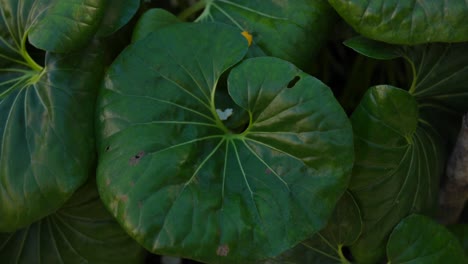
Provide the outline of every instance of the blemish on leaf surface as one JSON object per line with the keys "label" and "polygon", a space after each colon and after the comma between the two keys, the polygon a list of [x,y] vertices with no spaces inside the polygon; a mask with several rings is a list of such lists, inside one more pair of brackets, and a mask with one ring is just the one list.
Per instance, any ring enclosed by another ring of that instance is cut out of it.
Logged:
{"label": "blemish on leaf surface", "polygon": [[140,151],[139,153],[130,158],[129,163],[129,164],[133,166],[137,165],[140,161],[145,155],[145,152],[144,151]]}
{"label": "blemish on leaf surface", "polygon": [[217,252],[216,252],[218,256],[226,256],[230,253],[229,252],[230,249],[228,245],[221,245],[217,248]]}

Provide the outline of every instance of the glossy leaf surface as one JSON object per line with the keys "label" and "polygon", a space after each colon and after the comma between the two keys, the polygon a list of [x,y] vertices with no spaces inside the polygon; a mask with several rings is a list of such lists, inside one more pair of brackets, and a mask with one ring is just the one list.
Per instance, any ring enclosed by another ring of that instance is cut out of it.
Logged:
{"label": "glossy leaf surface", "polygon": [[399,223],[392,232],[389,238],[387,248],[387,252],[389,263],[395,264],[404,263],[426,264],[450,263],[459,264],[468,263],[463,251],[463,249],[454,235],[443,226],[437,223],[433,220],[425,216],[419,215],[410,215]]}
{"label": "glossy leaf surface", "polygon": [[363,232],[357,243],[351,247],[353,255],[359,263],[376,263],[384,254],[386,239],[395,225],[399,223],[401,219],[413,212],[431,212],[436,202],[440,176],[443,169],[445,157],[439,136],[433,127],[419,117],[419,110],[415,98],[406,91],[390,86],[379,86],[370,88],[351,117],[354,133],[356,157],[350,188],[360,207],[364,223]]}
{"label": "glossy leaf surface", "polygon": [[343,18],[349,24],[359,33],[369,38],[389,43],[400,44],[418,44],[432,42],[459,42],[468,41],[468,6],[465,1],[454,1],[434,0],[428,1],[406,0],[327,0]]}
{"label": "glossy leaf surface", "polygon": [[[156,253],[182,256],[208,262],[238,263],[253,262],[276,255],[307,238],[324,226],[336,203],[346,188],[353,159],[351,128],[346,116],[328,88],[318,80],[302,72],[291,64],[280,59],[268,57],[248,60],[233,69],[228,78],[228,87],[232,108],[236,105],[244,109],[248,114],[239,130],[228,127],[220,119],[217,112],[226,110],[217,107],[216,90],[221,74],[242,60],[247,51],[247,42],[239,30],[226,25],[204,23],[200,24],[180,24],[163,28],[136,42],[126,49],[113,64],[106,77],[106,84],[100,95],[99,112],[100,130],[98,184],[103,201],[126,230],[145,247]],[[227,121],[240,113],[234,112]]]}
{"label": "glossy leaf surface", "polygon": [[[9,30],[21,30],[20,27],[9,28],[5,21],[0,20],[1,37],[0,42],[0,218],[0,231],[10,232],[27,225],[57,210],[86,179],[95,162],[94,145],[94,128],[93,124],[96,92],[103,74],[102,51],[97,43],[80,52],[63,55],[49,53],[45,55],[45,66],[43,67],[33,61],[26,51],[24,42],[15,34],[8,36]],[[5,14],[7,5],[0,5],[0,11]]]}
{"label": "glossy leaf surface", "polygon": [[342,251],[343,247],[352,245],[358,238],[361,233],[362,225],[359,208],[351,194],[347,191],[339,201],[326,227],[309,239],[302,242],[299,245],[266,263],[315,263],[319,264],[332,263],[349,263]]}
{"label": "glossy leaf surface", "polygon": [[118,224],[106,210],[99,198],[95,184],[89,183],[77,191],[63,207],[55,213],[25,228],[13,233],[0,233],[0,259],[3,264],[16,264],[45,263],[49,264],[62,263],[119,263],[126,264],[142,262],[143,254],[142,248],[125,233]]}
{"label": "glossy leaf surface", "polygon": [[0,0],[0,28],[3,34],[0,40],[0,45],[8,43],[12,46],[11,49],[18,49],[28,38],[31,43],[38,48],[44,50],[58,52],[67,52],[85,47],[97,32],[101,35],[107,35],[115,31],[127,23],[136,12],[139,6],[139,1],[127,0],[69,0],[65,1],[61,0]]}
{"label": "glossy leaf surface", "polygon": [[335,14],[333,10],[325,0],[317,0],[313,1],[301,0],[284,0],[280,1],[274,0],[253,1],[247,0],[210,0],[201,16],[196,20],[201,21],[214,21],[226,23],[237,27],[242,31],[248,31],[253,37],[253,43],[250,49],[251,56],[272,56],[287,60],[295,64],[300,68],[305,68],[311,64],[315,56],[319,51],[326,40],[328,33],[332,26],[335,20]]}
{"label": "glossy leaf surface", "polygon": [[133,30],[132,42],[142,39],[151,33],[161,28],[175,24],[181,22],[176,16],[169,12],[163,9],[159,9],[155,8],[156,9],[151,9],[147,11],[141,16]]}

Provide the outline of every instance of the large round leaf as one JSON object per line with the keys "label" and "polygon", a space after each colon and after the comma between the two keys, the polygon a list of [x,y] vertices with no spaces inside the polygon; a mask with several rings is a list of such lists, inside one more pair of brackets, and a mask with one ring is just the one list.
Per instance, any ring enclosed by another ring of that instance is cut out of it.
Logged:
{"label": "large round leaf", "polygon": [[[247,51],[248,45],[240,30],[224,25],[204,23],[200,24],[179,24],[161,29],[134,43],[120,55],[109,70],[99,104],[99,153],[98,184],[103,201],[126,230],[145,247],[156,253],[178,255],[207,262],[244,263],[276,255],[305,239],[324,226],[338,199],[345,190],[353,160],[352,134],[348,119],[328,88],[318,80],[302,72],[290,63],[274,58],[249,59],[233,69],[228,78],[228,86],[232,108],[217,108],[217,87],[221,74],[241,60]],[[239,106],[247,113],[243,127],[234,129],[224,125],[222,119],[237,118]]]}
{"label": "large round leaf", "polygon": [[[25,226],[57,210],[87,178],[95,163],[94,130],[94,113],[96,92],[103,74],[103,65],[102,46],[94,45],[81,52],[66,55],[46,54],[45,69],[27,69],[19,57],[15,62],[3,60],[0,70],[0,216],[0,230],[9,232]],[[7,53],[0,47],[0,54],[13,58]]]}
{"label": "large round leaf", "polygon": [[459,42],[468,41],[468,18],[467,16],[468,8],[465,1],[456,1],[434,0],[429,1],[407,0],[327,0],[346,21],[358,32],[367,37],[389,43],[402,44],[417,44],[431,42]]}
{"label": "large round leaf", "polygon": [[125,233],[103,206],[99,198],[93,177],[89,183],[78,190],[60,210],[53,214],[25,228],[13,233],[0,233],[0,259],[3,264],[16,264],[45,263],[49,264],[62,263],[120,263],[124,264],[141,263],[144,252],[140,246]]}
{"label": "large round leaf", "polygon": [[315,56],[321,49],[336,18],[335,14],[326,0],[317,0],[311,1],[305,0],[283,1],[271,0],[254,1],[248,0],[212,0],[206,1],[207,5],[204,11],[198,19],[198,21],[214,21],[226,23],[237,27],[242,31],[248,31],[253,37],[252,47],[249,49],[252,56],[273,56],[287,60],[301,68],[305,68],[311,65]]}
{"label": "large round leaf", "polygon": [[440,225],[433,220],[425,216],[419,215],[410,215],[399,223],[392,232],[389,238],[387,248],[387,252],[389,263],[396,264],[403,263],[426,264],[450,263],[457,264],[464,264],[468,261],[464,254],[463,249],[456,237],[447,230],[444,226]]}
{"label": "large round leaf", "polygon": [[393,227],[404,217],[413,212],[431,212],[437,200],[437,192],[445,158],[439,136],[431,126],[419,118],[418,106],[415,99],[406,91],[390,86],[378,86],[372,88],[368,91],[351,117],[354,132],[356,156],[350,188],[360,207],[364,224],[363,233],[357,242],[352,247],[352,252],[359,262],[368,263],[376,263],[384,254],[386,240]]}

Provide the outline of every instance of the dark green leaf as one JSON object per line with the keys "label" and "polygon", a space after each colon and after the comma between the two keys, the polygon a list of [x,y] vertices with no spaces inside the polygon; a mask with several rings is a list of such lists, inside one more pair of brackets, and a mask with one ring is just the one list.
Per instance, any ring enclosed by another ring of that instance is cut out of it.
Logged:
{"label": "dark green leaf", "polygon": [[455,224],[457,225],[450,226],[448,227],[449,231],[451,231],[454,236],[457,237],[463,248],[465,253],[465,256],[468,256],[468,225],[466,224]]}
{"label": "dark green leaf", "polygon": [[260,1],[242,0],[215,0],[211,1],[207,1],[207,6],[197,21],[217,21],[233,25],[237,27],[242,31],[248,31],[253,37],[253,42],[250,51],[251,55],[256,56],[268,55],[273,56],[287,60],[295,64],[300,68],[305,68],[311,65],[315,56],[320,50],[327,38],[328,33],[334,23],[336,16],[326,0],[317,0],[313,1],[303,0],[296,0],[292,1],[284,0],[264,0]]}
{"label": "dark green leaf", "polygon": [[125,233],[106,210],[100,200],[95,186],[94,179],[90,179],[91,182],[79,189],[63,207],[55,213],[29,226],[14,233],[0,233],[0,259],[3,264],[16,264],[45,263],[49,264],[62,263],[119,263],[126,264],[142,262],[143,252],[142,248]]}
{"label": "dark green leaf", "polygon": [[[64,55],[47,53],[44,68],[34,62],[27,53],[9,48],[17,44],[14,38],[4,38],[0,40],[5,45],[0,47],[0,139],[0,231],[10,232],[27,225],[57,210],[86,179],[95,162],[94,129],[93,124],[96,92],[103,75],[103,60],[102,47],[97,44],[81,52]],[[5,24],[0,23],[0,28],[5,28]]]}
{"label": "dark green leaf", "polygon": [[[85,46],[94,35],[98,28],[106,6],[106,0],[69,0],[65,1],[59,0],[2,0],[2,2],[9,2],[7,7],[12,9],[13,19],[17,17],[24,16],[26,19],[22,21],[17,26],[25,25],[23,34],[28,36],[31,43],[38,48],[49,51],[60,52],[67,52]],[[8,10],[5,6],[4,11]]]}
{"label": "dark green leaf", "polygon": [[362,36],[348,40],[345,44],[360,53],[371,58],[382,59],[390,59],[401,57],[406,59],[413,69],[413,83],[411,87],[408,87],[410,93],[415,96],[419,103],[430,103],[435,107],[450,108],[462,114],[468,111],[468,89],[466,85],[468,81],[468,56],[466,52],[468,49],[468,43],[446,44],[437,43],[414,46],[402,46],[392,45],[363,38]]}
{"label": "dark green leaf", "polygon": [[103,17],[100,22],[100,27],[97,32],[97,36],[107,36],[113,33],[122,27],[127,24],[137,11],[140,5],[140,0],[107,0]]}
{"label": "dark green leaf", "polygon": [[400,46],[394,45],[389,44],[368,39],[361,36],[358,36],[345,41],[343,44],[351,48],[357,52],[368,57],[376,59],[386,60],[398,58],[402,56],[402,54],[400,50]]}
{"label": "dark green leaf", "polygon": [[385,242],[393,227],[404,217],[413,212],[431,212],[436,202],[439,180],[444,165],[445,157],[439,136],[431,126],[419,118],[418,106],[414,97],[404,90],[389,86],[378,86],[372,88],[367,92],[362,101],[351,117],[354,132],[356,159],[350,185],[350,189],[359,204],[363,219],[364,226],[362,235],[357,242],[351,247],[353,255],[359,262],[368,263],[376,263],[384,254]]}
{"label": "dark green leaf", "polygon": [[411,215],[401,221],[392,232],[389,238],[387,248],[387,252],[389,263],[396,264],[403,263],[426,264],[436,264],[443,263],[464,264],[468,261],[465,257],[463,249],[458,241],[444,226],[440,225],[428,217],[420,215]]}
{"label": "dark green leaf", "polygon": [[430,42],[459,42],[468,41],[468,7],[465,1],[454,1],[434,0],[428,1],[406,0],[329,0],[329,2],[344,19],[359,33],[369,38],[395,44],[418,44]]}
{"label": "dark green leaf", "polygon": [[358,238],[361,233],[362,225],[359,208],[351,194],[347,191],[339,201],[326,227],[310,239],[304,241],[299,245],[268,262],[269,263],[315,263],[319,264],[330,263],[349,263],[342,251],[343,247],[352,245]]}
{"label": "dark green leaf", "polygon": [[233,69],[228,78],[228,91],[234,103],[249,112],[242,131],[232,131],[223,124],[218,112],[228,113],[228,109],[217,109],[216,89],[221,74],[241,60],[247,51],[247,43],[239,30],[222,24],[179,24],[161,29],[133,44],[122,53],[109,70],[99,103],[100,129],[98,183],[103,200],[112,213],[131,235],[147,248],[156,253],[182,256],[207,262],[244,263],[274,256],[298,243],[324,227],[336,203],[346,188],[353,160],[352,136],[349,121],[329,89],[321,82],[282,60],[268,57],[248,60]]}
{"label": "dark green leaf", "polygon": [[[67,52],[86,47],[98,30],[100,36],[107,35],[115,31],[127,23],[137,10],[139,6],[140,1],[134,0],[57,0],[0,0],[0,30],[7,34],[2,34],[4,38],[0,39],[0,48],[5,42],[10,42],[11,49],[19,51],[25,51],[24,44],[28,38],[31,43],[39,49],[56,52]],[[13,41],[9,40],[10,37]]]}
{"label": "dark green leaf", "polygon": [[136,25],[133,31],[132,42],[134,42],[144,38],[150,33],[167,26],[182,22],[178,18],[169,12],[163,9],[150,9],[143,14]]}

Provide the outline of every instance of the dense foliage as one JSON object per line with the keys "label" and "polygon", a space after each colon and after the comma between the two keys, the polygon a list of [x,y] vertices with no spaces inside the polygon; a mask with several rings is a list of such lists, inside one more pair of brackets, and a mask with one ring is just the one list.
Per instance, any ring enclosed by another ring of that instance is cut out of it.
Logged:
{"label": "dense foliage", "polygon": [[465,216],[449,227],[437,222],[439,188],[443,186],[445,169],[464,115],[468,110],[468,5],[456,1],[306,0],[214,0],[186,1],[87,0],[0,0],[0,263],[149,263],[155,254],[174,256],[211,263],[467,263]]}

